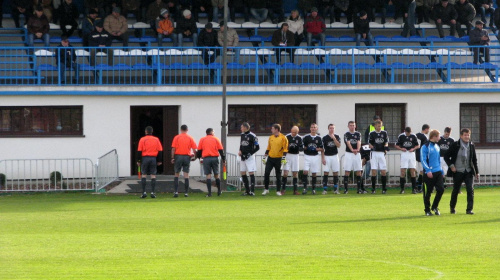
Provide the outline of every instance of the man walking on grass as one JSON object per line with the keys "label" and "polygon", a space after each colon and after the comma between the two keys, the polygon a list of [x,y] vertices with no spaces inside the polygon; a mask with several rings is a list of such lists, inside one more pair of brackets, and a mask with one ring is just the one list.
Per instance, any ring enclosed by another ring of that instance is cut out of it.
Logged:
{"label": "man walking on grass", "polygon": [[142,174],[141,176],[142,194],[141,198],[147,198],[146,185],[147,175],[151,175],[151,198],[156,198],[155,191],[156,180],[157,166],[161,165],[162,153],[163,149],[161,144],[158,138],[152,135],[154,129],[150,126],[147,126],[145,129],[146,136],[142,137],[139,142],[138,149],[138,158],[137,165],[141,167]]}

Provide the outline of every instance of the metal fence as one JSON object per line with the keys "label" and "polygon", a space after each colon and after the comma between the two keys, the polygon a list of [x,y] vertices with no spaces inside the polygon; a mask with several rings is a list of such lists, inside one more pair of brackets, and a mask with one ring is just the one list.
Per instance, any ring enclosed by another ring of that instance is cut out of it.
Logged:
{"label": "metal fence", "polygon": [[[485,49],[462,42],[452,46],[375,46],[363,48],[349,46],[321,47],[289,47],[285,48],[265,47],[243,47],[233,48],[228,54],[228,84],[238,85],[301,84],[373,84],[396,83],[402,84],[483,83],[498,82],[498,62],[482,63],[485,58],[481,54],[478,65],[473,63],[473,50]],[[67,85],[216,85],[222,83],[222,60],[220,56],[223,48],[170,48],[162,47],[94,48],[74,47],[76,64],[64,64],[66,52],[59,56],[57,48],[20,48],[2,47],[0,51],[0,85],[18,85],[33,84],[62,86]],[[495,62],[500,54],[498,46],[489,46],[491,56]]]}
{"label": "metal fence", "polygon": [[116,149],[113,150],[98,158],[96,165],[95,164],[96,170],[96,192],[104,188],[113,182],[119,179],[119,166],[118,155]]}
{"label": "metal fence", "polygon": [[74,159],[9,159],[0,161],[0,173],[5,176],[5,182],[0,182],[0,191],[70,191],[91,190],[95,189],[94,163],[89,159],[83,158],[76,158]]}

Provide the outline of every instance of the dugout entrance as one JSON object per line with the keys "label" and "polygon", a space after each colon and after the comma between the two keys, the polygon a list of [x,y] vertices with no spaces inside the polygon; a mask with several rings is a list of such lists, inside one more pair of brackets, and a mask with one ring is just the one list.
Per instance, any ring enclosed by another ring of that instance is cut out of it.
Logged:
{"label": "dugout entrance", "polygon": [[178,106],[130,106],[131,152],[131,175],[137,175],[137,149],[138,143],[141,137],[144,136],[144,131],[146,126],[152,126],[154,131],[153,135],[159,138],[162,144],[164,149],[162,165],[158,167],[158,174],[169,175],[173,175],[173,166],[169,160],[171,149],[171,144],[173,139],[178,133],[179,126],[178,119]]}

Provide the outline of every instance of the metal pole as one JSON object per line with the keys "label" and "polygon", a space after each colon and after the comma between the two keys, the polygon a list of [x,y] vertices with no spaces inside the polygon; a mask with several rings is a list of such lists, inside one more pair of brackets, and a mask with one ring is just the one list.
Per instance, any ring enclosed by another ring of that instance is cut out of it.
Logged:
{"label": "metal pole", "polygon": [[[226,99],[227,70],[227,46],[228,12],[228,0],[224,0],[224,11],[223,16],[224,24],[223,39],[222,62],[223,66],[222,81],[222,111],[221,134],[221,139],[224,150],[225,155],[227,160],[227,122],[226,117],[227,113],[226,112],[227,108]],[[225,180],[222,175],[221,186],[225,190],[227,186],[227,176]],[[220,174],[223,174],[223,170],[221,170]],[[223,166],[221,163],[221,169]]]}

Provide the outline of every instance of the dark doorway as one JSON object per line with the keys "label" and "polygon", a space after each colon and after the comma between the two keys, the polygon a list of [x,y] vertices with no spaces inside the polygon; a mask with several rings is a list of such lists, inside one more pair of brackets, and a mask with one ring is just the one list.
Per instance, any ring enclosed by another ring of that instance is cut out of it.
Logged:
{"label": "dark doorway", "polygon": [[163,164],[158,167],[158,174],[173,175],[173,166],[170,161],[171,145],[174,136],[178,134],[178,106],[131,106],[131,118],[130,122],[131,126],[131,175],[137,175],[138,169],[136,164],[137,160],[137,149],[138,143],[141,137],[144,136],[144,131],[146,126],[153,126],[153,135],[159,138],[163,146]]}

